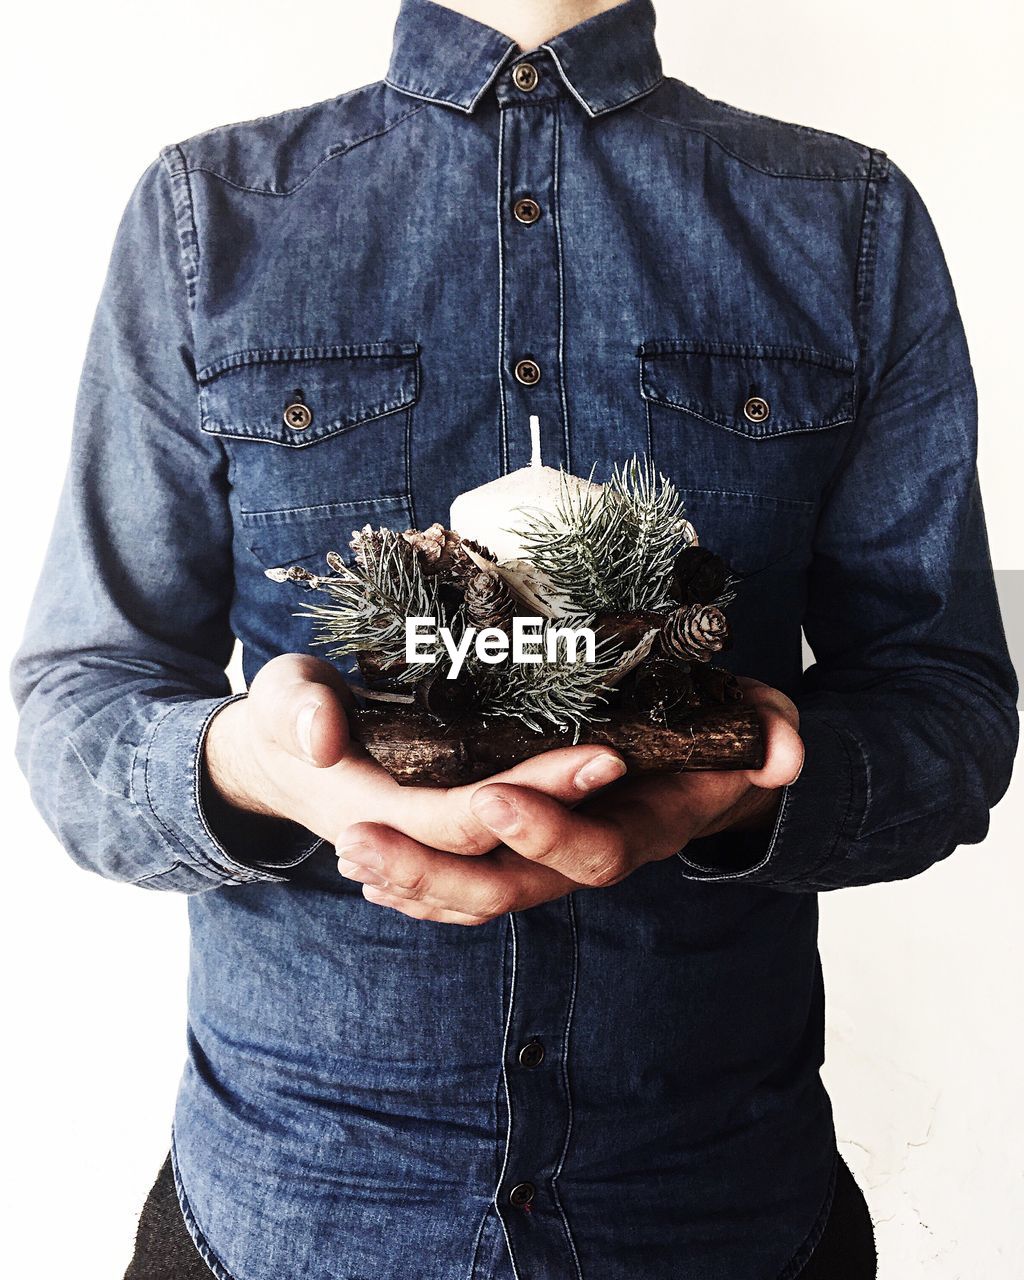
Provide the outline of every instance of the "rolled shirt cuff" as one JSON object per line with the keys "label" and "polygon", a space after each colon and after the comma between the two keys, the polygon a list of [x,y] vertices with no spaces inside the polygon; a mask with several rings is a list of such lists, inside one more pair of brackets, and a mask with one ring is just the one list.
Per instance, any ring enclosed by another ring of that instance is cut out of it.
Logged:
{"label": "rolled shirt cuff", "polygon": [[223,697],[174,702],[155,722],[143,754],[142,767],[145,801],[163,834],[173,843],[178,858],[207,880],[222,884],[286,881],[287,877],[279,872],[295,867],[325,842],[301,825],[285,819],[245,813],[219,800],[206,781],[203,754],[206,735],[214,716],[226,705],[248,695],[243,692]]}
{"label": "rolled shirt cuff", "polygon": [[684,877],[697,880],[737,880],[789,891],[814,891],[836,887],[843,881],[837,869],[864,781],[855,748],[841,731],[812,710],[801,714],[800,732],[805,748],[804,765],[798,778],[783,789],[774,823],[770,830],[722,832],[692,840],[675,855],[682,862]]}

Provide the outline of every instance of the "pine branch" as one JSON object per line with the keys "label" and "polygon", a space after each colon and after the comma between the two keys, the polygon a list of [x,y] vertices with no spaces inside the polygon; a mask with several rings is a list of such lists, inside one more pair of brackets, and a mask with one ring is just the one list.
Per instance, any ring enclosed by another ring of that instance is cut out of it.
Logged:
{"label": "pine branch", "polygon": [[438,595],[439,577],[425,575],[418,558],[399,535],[388,529],[380,529],[377,544],[367,545],[362,559],[336,576],[316,578],[315,587],[331,596],[331,603],[311,606],[295,615],[314,619],[314,637],[310,643],[327,646],[326,652],[332,659],[361,651],[373,651],[383,663],[400,664],[394,679],[401,683],[416,683],[430,668],[420,663],[405,666],[406,621],[409,616],[433,617],[438,626],[452,624]]}
{"label": "pine branch", "polygon": [[655,610],[672,607],[669,589],[673,564],[679,551],[692,542],[694,534],[675,484],[654,469],[652,461],[635,455],[621,466],[615,464],[610,480],[599,489],[579,490],[570,487],[563,471],[554,513],[523,507],[527,525],[520,531],[527,558],[551,580],[555,590],[569,598],[576,613]]}
{"label": "pine branch", "polygon": [[[536,732],[549,731],[551,725],[564,730],[573,729],[572,743],[578,742],[581,731],[589,724],[608,720],[598,710],[616,690],[603,682],[616,665],[622,648],[612,639],[599,640],[595,647],[595,662],[570,661],[565,637],[558,637],[555,662],[513,663],[510,658],[499,664],[486,664],[473,657],[468,664],[480,693],[479,713],[490,716],[515,718]],[[545,620],[537,633],[539,646],[546,655],[549,634],[565,625],[563,620]],[[595,620],[589,617],[575,625],[594,626]]]}

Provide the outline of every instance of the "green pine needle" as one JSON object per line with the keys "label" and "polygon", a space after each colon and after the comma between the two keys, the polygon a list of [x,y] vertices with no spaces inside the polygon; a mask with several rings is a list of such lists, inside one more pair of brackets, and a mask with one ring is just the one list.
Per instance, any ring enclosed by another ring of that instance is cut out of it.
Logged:
{"label": "green pine needle", "polygon": [[555,513],[527,507],[521,508],[528,520],[520,531],[525,557],[548,577],[556,591],[570,598],[574,612],[633,612],[671,608],[673,603],[669,590],[674,562],[680,550],[692,542],[692,533],[679,492],[669,479],[656,471],[651,460],[634,455],[621,466],[615,464],[610,480],[598,490],[579,490],[570,485],[563,470]]}
{"label": "green pine needle", "polygon": [[[325,645],[328,657],[337,658],[361,651],[372,651],[385,663],[405,663],[406,621],[409,616],[433,617],[438,626],[447,625],[457,637],[462,609],[449,619],[438,595],[438,577],[425,575],[418,559],[400,536],[390,529],[379,529],[381,543],[378,549],[370,538],[364,541],[364,564],[355,563],[345,574],[318,579],[317,586],[332,598],[329,604],[312,606],[296,614],[315,620],[313,644]],[[396,682],[414,684],[429,670],[424,664],[410,664],[396,674]]]}
{"label": "green pine needle", "polygon": [[[551,727],[573,731],[572,742],[578,742],[581,731],[589,724],[608,720],[599,709],[616,690],[616,686],[606,686],[604,680],[619,660],[621,648],[613,638],[600,639],[595,646],[595,661],[589,664],[581,657],[571,662],[564,638],[560,637],[554,662],[515,663],[508,659],[498,664],[481,663],[472,653],[467,665],[481,692],[480,713],[486,716],[515,718],[537,732],[549,731]],[[565,625],[564,620],[545,620],[536,633],[539,650],[546,655],[549,633]],[[572,619],[572,626],[594,626],[596,620],[588,617],[582,621]]]}

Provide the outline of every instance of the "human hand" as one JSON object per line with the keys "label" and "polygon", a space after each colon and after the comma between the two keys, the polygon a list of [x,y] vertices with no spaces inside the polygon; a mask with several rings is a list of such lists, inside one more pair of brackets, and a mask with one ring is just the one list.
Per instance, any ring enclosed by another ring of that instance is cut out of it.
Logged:
{"label": "human hand", "polygon": [[336,843],[341,873],[362,882],[366,899],[416,918],[468,925],[485,923],[506,912],[525,909],[582,888],[611,886],[647,862],[670,857],[695,838],[728,829],[750,829],[769,825],[784,786],[796,779],[804,762],[797,707],[786,695],[758,681],[743,678],[746,698],[760,713],[765,743],[765,762],[760,770],[659,773],[624,779],[574,809],[523,779],[500,775],[476,785],[469,802],[472,815],[504,843],[482,853],[477,840],[430,846],[390,823],[367,821],[350,826]]}
{"label": "human hand", "polygon": [[570,806],[622,774],[626,766],[612,750],[600,745],[565,747],[542,753],[490,778],[453,788],[402,787],[350,736],[347,712],[354,707],[353,693],[332,663],[308,655],[284,654],[266,663],[252,680],[246,697],[226,704],[211,720],[204,744],[204,774],[218,801],[246,812],[293,820],[334,844],[342,827],[361,822],[385,823],[425,846],[482,854],[500,841],[471,808],[471,798],[482,785],[500,781],[530,788],[530,793]]}

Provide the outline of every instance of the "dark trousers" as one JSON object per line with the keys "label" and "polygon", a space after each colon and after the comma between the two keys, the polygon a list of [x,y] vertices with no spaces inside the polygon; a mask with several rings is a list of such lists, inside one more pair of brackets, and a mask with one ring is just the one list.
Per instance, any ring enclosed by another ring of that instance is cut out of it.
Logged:
{"label": "dark trousers", "polygon": [[[209,1280],[210,1272],[197,1251],[185,1226],[177,1199],[168,1154],[146,1199],[138,1226],[134,1255],[123,1280]],[[799,1275],[799,1280],[876,1280],[876,1257],[872,1223],[865,1200],[845,1163],[840,1158],[832,1209],[823,1235],[811,1258]]]}

